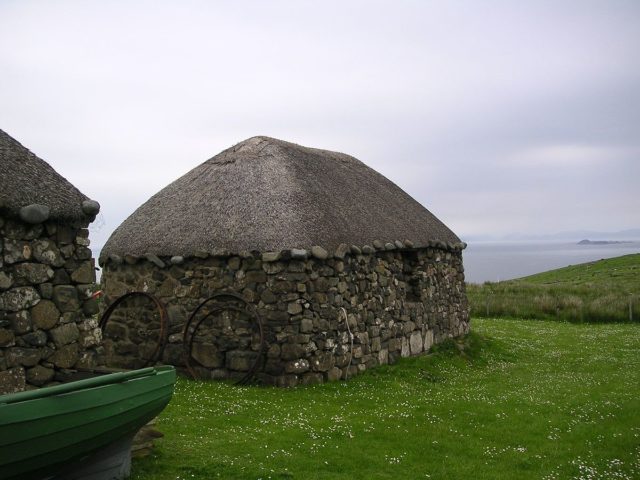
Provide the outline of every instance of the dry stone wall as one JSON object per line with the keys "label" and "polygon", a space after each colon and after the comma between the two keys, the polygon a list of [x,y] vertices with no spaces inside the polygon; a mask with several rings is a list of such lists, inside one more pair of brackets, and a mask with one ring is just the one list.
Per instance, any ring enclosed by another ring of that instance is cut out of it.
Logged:
{"label": "dry stone wall", "polygon": [[[240,378],[258,361],[259,367],[256,375],[263,383],[290,386],[349,378],[367,369],[428,351],[433,344],[469,332],[469,319],[461,251],[463,246],[438,243],[425,248],[415,248],[398,242],[360,248],[341,245],[332,255],[320,246],[311,249],[234,255],[222,252],[212,255],[203,252],[189,258],[148,255],[143,258],[111,256],[103,260],[103,287],[107,304],[129,291],[144,291],[157,297],[168,307],[168,340],[160,361],[184,367],[183,329],[190,314],[213,293],[236,292],[252,305],[264,322],[266,347],[263,358],[258,358],[259,335],[249,316],[230,310],[215,311],[201,325],[190,348],[195,372],[201,378]],[[126,367],[134,367],[144,349],[135,331],[147,328],[148,312],[142,316],[140,303],[120,308],[109,321],[104,332],[107,361]]]}
{"label": "dry stone wall", "polygon": [[89,243],[87,225],[61,225],[52,221],[36,224],[28,224],[10,217],[0,216],[0,393],[8,393],[51,384],[61,380],[67,369],[78,367],[93,367],[99,362],[101,335],[95,316],[99,309],[97,301],[91,298],[95,284],[95,270]]}

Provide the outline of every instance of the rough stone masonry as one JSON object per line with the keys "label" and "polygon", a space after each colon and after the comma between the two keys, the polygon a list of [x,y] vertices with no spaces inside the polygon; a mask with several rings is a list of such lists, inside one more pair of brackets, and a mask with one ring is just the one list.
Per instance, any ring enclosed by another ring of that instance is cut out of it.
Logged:
{"label": "rough stone masonry", "polygon": [[95,284],[94,262],[89,248],[88,229],[80,226],[62,225],[51,221],[38,224],[28,224],[17,219],[0,216],[0,388],[5,393],[23,390],[29,386],[40,387],[55,382],[60,372],[74,367],[93,367],[98,362],[101,333],[94,315],[98,313],[97,301],[91,298]]}
{"label": "rough stone masonry", "polygon": [[[263,359],[258,359],[256,334],[246,320],[236,317],[226,318],[223,311],[196,338],[189,351],[196,374],[205,379],[235,379],[243,376],[255,361],[260,362],[256,378],[267,384],[290,386],[349,378],[369,368],[395,362],[398,358],[424,353],[435,343],[470,331],[461,251],[465,244],[448,245],[438,241],[425,248],[414,248],[410,241],[384,244],[378,241],[362,247],[341,245],[332,253],[319,246],[275,252],[246,252],[236,255],[220,252],[210,255],[204,252],[192,257],[112,256],[103,259],[103,284],[107,304],[129,291],[143,291],[155,295],[168,307],[169,320],[168,343],[162,355],[162,362],[185,367],[185,351],[182,335],[187,316],[214,292],[236,292],[252,305],[264,321],[267,347]],[[105,331],[105,347],[108,363],[129,368],[139,366],[140,344],[134,332],[149,328],[148,318],[141,314],[141,304],[133,302],[128,308],[126,304],[110,320]]]}

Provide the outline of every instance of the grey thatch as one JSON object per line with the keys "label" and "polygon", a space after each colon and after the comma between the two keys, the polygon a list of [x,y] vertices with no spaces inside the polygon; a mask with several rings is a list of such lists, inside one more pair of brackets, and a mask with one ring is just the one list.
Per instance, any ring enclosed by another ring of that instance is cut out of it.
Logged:
{"label": "grey thatch", "polygon": [[409,239],[415,246],[426,245],[428,241],[460,242],[459,238],[431,213],[392,182],[353,157],[340,153],[306,147],[267,137],[253,137],[226,150],[195,168],[160,191],[141,206],[116,229],[103,249],[103,255],[190,255],[199,251],[210,252],[275,251],[319,245],[332,250],[342,243],[359,246],[372,244],[375,239],[384,242]]}
{"label": "grey thatch", "polygon": [[90,221],[95,215],[88,215],[83,211],[82,204],[89,199],[57,172],[46,162],[38,157],[5,132],[0,129],[0,208],[11,215],[18,216],[21,209],[35,204],[48,207],[48,218],[64,221]]}

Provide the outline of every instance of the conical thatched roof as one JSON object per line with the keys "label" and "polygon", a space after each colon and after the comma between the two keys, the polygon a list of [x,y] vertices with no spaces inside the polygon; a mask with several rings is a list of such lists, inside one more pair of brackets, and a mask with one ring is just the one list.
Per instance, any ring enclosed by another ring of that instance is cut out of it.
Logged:
{"label": "conical thatched roof", "polygon": [[32,205],[45,206],[48,210],[48,218],[52,219],[72,221],[92,220],[97,212],[87,215],[83,209],[83,202],[87,202],[88,198],[57,172],[46,162],[38,157],[5,132],[0,129],[0,208],[8,214],[19,217],[21,209]]}
{"label": "conical thatched roof", "polygon": [[274,251],[318,245],[332,250],[342,243],[359,246],[371,245],[374,240],[385,242],[408,239],[417,246],[436,240],[452,243],[460,242],[455,234],[426,209],[393,183],[355,158],[341,153],[309,148],[267,137],[255,137],[244,141],[201,164],[154,195],[119,226],[104,246],[103,255],[134,255],[189,255],[199,251],[225,250],[230,252],[253,251]]}

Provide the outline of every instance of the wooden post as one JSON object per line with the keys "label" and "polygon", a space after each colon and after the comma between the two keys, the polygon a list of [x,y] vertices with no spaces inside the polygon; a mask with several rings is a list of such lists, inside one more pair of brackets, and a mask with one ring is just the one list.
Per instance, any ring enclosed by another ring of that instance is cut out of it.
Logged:
{"label": "wooden post", "polygon": [[633,296],[631,293],[629,296],[629,321],[632,322],[633,322]]}
{"label": "wooden post", "polygon": [[488,294],[485,298],[486,315],[487,319],[489,316],[489,296]]}

